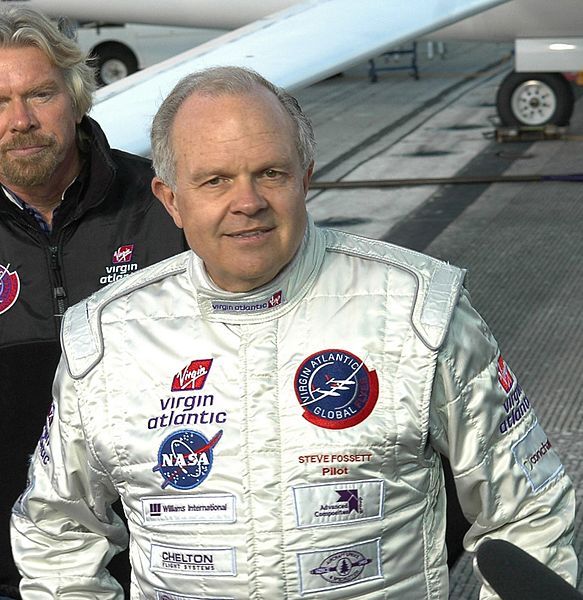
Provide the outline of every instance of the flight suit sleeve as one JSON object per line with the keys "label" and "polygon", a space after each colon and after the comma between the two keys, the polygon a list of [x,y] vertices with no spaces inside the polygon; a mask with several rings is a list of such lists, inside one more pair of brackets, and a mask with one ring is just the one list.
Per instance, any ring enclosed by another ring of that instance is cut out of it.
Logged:
{"label": "flight suit sleeve", "polygon": [[[575,503],[574,491],[551,439],[546,435],[526,394],[505,361],[492,334],[480,316],[471,305],[467,291],[463,290],[453,315],[445,342],[439,353],[430,414],[430,438],[432,445],[450,461],[461,506],[471,526],[464,539],[464,547],[474,553],[481,541],[488,538],[504,539],[523,549],[574,585],[576,579],[577,561],[572,545]],[[488,585],[483,584],[480,600],[491,600],[499,598]]]}
{"label": "flight suit sleeve", "polygon": [[123,600],[123,589],[105,569],[112,557],[127,546],[127,529],[110,506],[117,497],[113,484],[92,454],[81,423],[74,383],[62,361],[58,368],[53,389],[54,401],[30,465],[27,487],[14,506],[11,524],[11,537],[14,559],[23,578],[20,587],[23,600],[64,599]]}

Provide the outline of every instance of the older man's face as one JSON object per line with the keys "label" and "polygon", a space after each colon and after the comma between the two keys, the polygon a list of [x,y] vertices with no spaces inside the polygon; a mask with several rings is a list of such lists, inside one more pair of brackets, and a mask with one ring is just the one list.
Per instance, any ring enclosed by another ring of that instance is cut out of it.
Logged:
{"label": "older man's face", "polygon": [[77,122],[63,77],[59,69],[53,65],[42,51],[34,47],[0,48],[0,182],[14,190],[46,185],[53,178],[67,178],[67,172],[76,168],[77,147],[75,139]]}
{"label": "older man's face", "polygon": [[306,226],[305,198],[312,169],[302,170],[296,146],[294,124],[273,94],[261,87],[245,95],[226,95],[214,98],[195,94],[185,101],[177,113],[172,133],[176,165],[176,186],[174,191],[155,178],[153,184],[154,192],[162,201],[178,226],[184,229],[189,245],[203,261],[210,276],[216,284],[226,290],[236,292],[252,290],[272,280],[293,257],[301,242]]}

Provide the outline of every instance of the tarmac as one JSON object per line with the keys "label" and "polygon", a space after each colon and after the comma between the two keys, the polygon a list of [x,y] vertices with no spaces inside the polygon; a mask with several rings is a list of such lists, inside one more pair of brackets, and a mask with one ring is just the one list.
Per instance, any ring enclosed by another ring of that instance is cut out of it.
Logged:
{"label": "tarmac", "polygon": [[[319,147],[314,186],[355,185],[359,187],[314,189],[308,197],[308,207],[316,222],[421,250],[469,270],[466,282],[475,305],[492,329],[507,360],[526,391],[545,430],[560,455],[580,497],[583,486],[582,386],[583,382],[583,235],[582,181],[554,180],[548,176],[583,174],[583,100],[577,102],[572,122],[561,140],[500,142],[494,138],[496,121],[495,100],[497,84],[511,68],[511,46],[502,44],[448,43],[444,56],[428,57],[426,42],[417,45],[419,80],[413,79],[411,69],[378,72],[378,82],[371,83],[367,63],[295,94],[314,123]],[[450,596],[452,600],[478,600],[478,584],[471,571],[471,557],[465,554],[451,571]],[[574,545],[579,556],[583,556],[582,512],[577,513]],[[375,60],[376,66],[404,66],[407,56],[398,59],[382,57]],[[486,177],[500,181],[489,183],[462,183],[463,178]],[[430,177],[448,179],[431,185],[414,181]],[[503,181],[509,176],[533,177],[539,181]],[[392,185],[381,182],[407,179],[407,185]],[[580,575],[578,589],[583,592]]]}

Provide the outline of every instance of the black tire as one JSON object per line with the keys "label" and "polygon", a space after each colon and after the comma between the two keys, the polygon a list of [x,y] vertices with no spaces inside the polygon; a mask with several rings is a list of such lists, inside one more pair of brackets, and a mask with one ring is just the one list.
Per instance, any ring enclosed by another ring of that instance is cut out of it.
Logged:
{"label": "black tire", "polygon": [[119,80],[137,71],[138,67],[137,59],[133,52],[127,47],[121,44],[110,43],[97,46],[92,52],[98,85],[103,86]]}
{"label": "black tire", "polygon": [[540,73],[526,72],[522,73],[512,72],[503,80],[498,89],[496,101],[498,115],[502,124],[506,126],[541,126],[550,125],[563,126],[568,125],[573,112],[574,102],[574,94],[571,85],[564,76],[558,73]]}

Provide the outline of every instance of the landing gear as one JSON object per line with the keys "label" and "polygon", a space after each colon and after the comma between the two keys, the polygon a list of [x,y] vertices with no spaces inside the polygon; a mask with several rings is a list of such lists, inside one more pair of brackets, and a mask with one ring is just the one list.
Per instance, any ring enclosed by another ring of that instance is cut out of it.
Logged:
{"label": "landing gear", "polygon": [[95,48],[93,52],[96,68],[97,81],[100,86],[111,84],[135,72],[138,68],[137,59],[130,49],[120,44],[114,43],[107,43]]}
{"label": "landing gear", "polygon": [[564,126],[568,124],[572,114],[574,105],[574,94],[570,83],[560,73],[521,73],[511,72],[502,82],[498,90],[496,103],[499,117],[504,126],[514,126],[539,127],[547,125]]}

